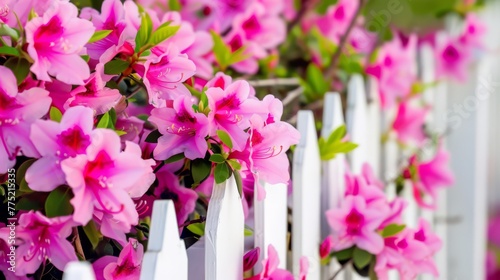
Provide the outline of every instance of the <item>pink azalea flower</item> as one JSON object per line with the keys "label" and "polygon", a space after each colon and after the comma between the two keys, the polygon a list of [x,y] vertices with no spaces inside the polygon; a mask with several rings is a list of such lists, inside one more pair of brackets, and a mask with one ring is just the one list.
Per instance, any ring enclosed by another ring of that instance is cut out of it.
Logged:
{"label": "pink azalea flower", "polygon": [[97,115],[104,114],[117,104],[122,97],[118,89],[112,89],[105,87],[105,81],[103,80],[104,72],[104,64],[97,64],[95,72],[91,74],[90,78],[86,80],[85,84],[76,88],[70,92],[71,96],[66,102],[65,107],[71,107],[81,105],[94,109]]}
{"label": "pink azalea flower", "polygon": [[461,35],[459,40],[465,45],[472,47],[480,48],[484,48],[483,39],[486,33],[487,29],[485,25],[477,17],[477,16],[469,12],[466,17],[465,24],[465,29],[463,34]]}
{"label": "pink azalea flower", "polygon": [[38,157],[39,155],[29,137],[31,123],[45,115],[48,111],[50,106],[51,100],[47,91],[41,88],[33,88],[19,93],[16,79],[11,70],[3,66],[0,66],[0,174],[6,173],[8,169],[15,165],[16,157],[20,154],[30,157]]}
{"label": "pink azalea flower", "polygon": [[208,57],[211,54],[213,46],[213,42],[212,38],[210,34],[204,31],[197,31],[195,34],[195,40],[184,52],[195,65],[196,67],[196,76],[200,77],[204,79],[209,79],[213,77],[213,69],[212,64]]}
{"label": "pink azalea flower", "polygon": [[[437,190],[440,188],[452,185],[454,181],[452,172],[449,168],[449,155],[447,151],[443,149],[441,145],[440,145],[434,158],[426,162],[420,163],[416,157],[414,157],[410,160],[416,171],[415,177],[413,180],[414,195],[419,206],[434,209],[436,206],[436,202]],[[429,202],[425,201],[425,195],[431,200]]]}
{"label": "pink azalea flower", "polygon": [[378,229],[382,229],[391,224],[403,224],[402,214],[404,210],[408,204],[407,201],[402,198],[398,197],[397,196],[394,200],[389,203],[388,204],[389,208],[389,212],[387,216]]}
{"label": "pink azalea flower", "polygon": [[384,108],[391,108],[397,99],[402,99],[410,94],[413,82],[417,79],[416,66],[416,48],[417,38],[413,35],[405,45],[399,37],[390,42],[383,45],[378,54],[375,62],[367,66],[366,73],[378,79],[378,84],[382,106]]}
{"label": "pink azalea flower", "polygon": [[334,237],[331,235],[330,235],[326,237],[320,245],[320,251],[319,249],[320,258],[323,259],[327,258],[330,254],[334,245]]}
{"label": "pink azalea flower", "polygon": [[232,77],[227,75],[222,72],[217,72],[213,78],[206,83],[205,87],[210,88],[219,88],[223,90],[225,90],[228,86],[232,84]]}
{"label": "pink azalea flower", "polygon": [[159,131],[162,135],[158,140],[158,144],[154,151],[155,159],[162,160],[166,159],[178,153],[183,153],[188,159],[203,158],[208,150],[208,146],[205,138],[209,133],[209,120],[203,113],[195,113],[192,107],[193,103],[189,97],[180,97],[175,100],[172,108],[160,108],[154,109],[151,113],[150,121],[157,125]]}
{"label": "pink azalea flower", "polygon": [[247,40],[244,33],[241,29],[233,29],[225,38],[226,43],[230,46],[232,52],[235,52],[241,48],[245,48],[243,54],[246,58],[243,60],[231,65],[232,68],[241,73],[248,74],[256,74],[259,68],[258,60],[265,58],[268,54],[264,48],[255,42]]}
{"label": "pink azalea flower", "polygon": [[299,264],[300,268],[299,273],[298,280],[306,280],[309,269],[309,265],[310,266],[308,258],[306,256],[302,256],[299,261]]}
{"label": "pink azalea flower", "polygon": [[262,265],[263,269],[260,273],[252,277],[245,279],[248,280],[293,280],[294,278],[292,274],[286,270],[278,268],[280,262],[279,257],[276,250],[273,245],[268,245],[268,258],[263,260],[262,261]]}
{"label": "pink azalea flower", "polygon": [[63,116],[60,123],[49,120],[38,120],[32,125],[30,137],[36,148],[42,157],[30,166],[26,173],[26,180],[32,190],[48,192],[65,183],[65,176],[61,168],[61,161],[67,158],[76,156],[79,154],[84,154],[86,149],[90,144],[90,134],[93,128],[94,117],[92,109],[79,106],[68,109]]}
{"label": "pink azalea flower", "polygon": [[169,199],[173,201],[175,207],[177,218],[178,224],[181,225],[185,222],[189,215],[194,211],[198,197],[197,193],[193,190],[184,186],[180,185],[178,177],[169,171],[163,168],[155,174],[158,180],[158,185],[155,189],[154,195],[160,199]]}
{"label": "pink azalea flower", "polygon": [[[47,218],[39,212],[31,211],[20,215],[19,219],[19,223],[16,229],[16,244],[19,245],[16,250],[16,276],[22,276],[33,273],[38,269],[40,265],[48,260],[59,270],[63,270],[65,266],[68,262],[77,260],[75,250],[70,242],[66,240],[71,233],[73,223],[70,216],[51,218]],[[5,227],[0,229],[0,238],[7,242],[8,236],[10,232],[9,228]]]}
{"label": "pink azalea flower", "polygon": [[26,35],[28,46],[28,52],[35,62],[31,67],[31,71],[36,74],[37,78],[44,81],[51,81],[50,75],[55,76],[59,80],[68,84],[75,84],[82,85],[84,80],[88,78],[90,74],[89,65],[79,56],[84,46],[92,36],[95,30],[91,22],[78,18],[78,11],[75,5],[69,2],[61,1],[54,1],[52,6],[41,16],[33,19],[26,24]]}
{"label": "pink azalea flower", "polygon": [[498,234],[500,231],[500,216],[498,212],[497,214],[490,218],[488,222],[488,230],[487,228],[488,241],[495,246],[500,248],[500,234]]}
{"label": "pink azalea flower", "polygon": [[333,230],[333,235],[335,238],[334,250],[342,250],[350,247],[354,245],[373,254],[378,254],[383,250],[384,244],[383,238],[376,232],[387,214],[376,208],[372,208],[368,206],[363,198],[359,196],[346,196],[340,209],[333,209],[326,212],[327,221]]}
{"label": "pink azalea flower", "polygon": [[246,39],[256,43],[266,49],[270,49],[274,48],[284,41],[286,36],[286,27],[284,21],[277,16],[268,14],[266,10],[268,8],[258,3],[254,3],[243,13],[236,16],[233,22],[233,29],[241,29]]}
{"label": "pink azalea flower", "polygon": [[245,253],[243,259],[243,269],[244,271],[248,271],[252,269],[254,267],[258,260],[260,255],[260,247],[257,247]]}
{"label": "pink azalea flower", "polygon": [[138,73],[142,76],[148,91],[149,98],[149,102],[156,107],[165,107],[165,101],[175,99],[180,96],[191,96],[188,90],[182,83],[195,74],[196,66],[186,55],[179,52],[174,45],[169,45],[165,50],[158,47],[152,48],[152,54],[145,63],[143,67],[137,67]]}
{"label": "pink azalea flower", "polygon": [[[346,172],[345,177],[346,186],[345,193],[346,196],[352,195],[353,196],[359,196],[363,198],[367,204],[371,205],[375,205],[380,208],[387,208],[386,196],[382,189],[377,185],[373,184],[372,181],[367,181],[365,175],[371,176],[369,172],[371,172],[369,165],[365,164],[363,167],[363,172],[366,173],[358,176]],[[368,179],[373,180],[372,177]]]}
{"label": "pink azalea flower", "polygon": [[[0,272],[3,273],[3,274],[6,279],[13,280],[26,280],[31,279],[25,276],[17,276],[13,271],[9,270],[11,266],[10,262],[12,257],[7,255],[11,253],[10,247],[12,247],[0,236]],[[2,234],[2,228],[5,228],[5,224],[1,223],[0,224],[0,235]]]}
{"label": "pink azalea flower", "polygon": [[67,158],[61,162],[62,169],[66,176],[66,181],[73,191],[75,197],[70,201],[75,210],[73,216],[75,221],[84,225],[91,219],[96,209],[102,212],[112,214],[114,219],[134,226],[138,220],[138,214],[131,198],[140,197],[146,192],[155,179],[151,167],[156,163],[152,160],[142,160],[140,147],[135,143],[127,142],[125,150],[121,152],[120,138],[114,131],[105,129],[96,129],[91,134],[91,143],[86,150],[86,154],[80,154],[73,158]]}
{"label": "pink azalea flower", "polygon": [[223,130],[227,132],[231,138],[235,150],[242,151],[248,138],[248,134],[243,130],[249,127],[249,119],[252,114],[257,113],[263,113],[265,108],[261,108],[259,100],[249,98],[250,90],[250,85],[245,81],[236,81],[224,89],[218,88],[209,88],[206,92],[209,103],[209,107],[211,110],[209,114],[210,119],[213,119],[213,123],[211,135],[216,135],[216,130]]}
{"label": "pink azalea flower", "polygon": [[39,15],[43,14],[49,9],[53,2],[53,0],[27,0],[23,1],[13,0],[3,0],[1,4],[0,13],[0,22],[8,24],[10,27],[17,28],[18,26],[18,19],[23,27],[28,20],[30,12],[32,10]]}
{"label": "pink azalea flower", "polygon": [[[278,122],[265,125],[263,120],[257,115],[253,115],[251,122],[250,135],[246,147],[242,152],[236,151],[230,154],[229,158],[234,158],[244,162],[246,166],[253,174],[256,182],[260,179],[272,184],[282,183],[286,183],[290,180],[288,168],[289,162],[285,152],[288,150],[291,145],[298,143],[300,135],[294,127],[285,122]],[[265,193],[259,187],[257,195],[259,199],[264,199]]]}
{"label": "pink azalea flower", "polygon": [[416,108],[410,105],[409,102],[404,102],[399,104],[397,115],[392,127],[397,135],[397,139],[403,143],[415,143],[419,146],[425,139],[424,128],[425,118],[429,110],[428,108]]}
{"label": "pink azalea flower", "polygon": [[97,279],[112,280],[124,280],[139,279],[144,251],[143,245],[136,240],[137,239],[130,238],[127,244],[123,248],[118,257],[112,256],[106,256],[99,259],[93,263],[93,266]]}
{"label": "pink azalea flower", "polygon": [[440,78],[450,77],[454,79],[459,82],[464,82],[467,78],[468,65],[471,59],[470,49],[464,46],[458,39],[449,38],[444,40],[444,42],[439,42],[437,46],[435,51],[436,61],[436,75]]}

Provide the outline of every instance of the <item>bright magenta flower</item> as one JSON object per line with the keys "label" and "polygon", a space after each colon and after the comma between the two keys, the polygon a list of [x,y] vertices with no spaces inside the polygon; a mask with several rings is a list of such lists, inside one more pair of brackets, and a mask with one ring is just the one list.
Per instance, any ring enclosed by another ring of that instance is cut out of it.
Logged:
{"label": "bright magenta flower", "polygon": [[31,124],[36,120],[42,117],[48,112],[51,101],[48,91],[41,88],[32,88],[19,93],[16,79],[11,70],[3,66],[0,66],[0,174],[7,173],[7,170],[15,165],[16,157],[20,154],[30,157],[38,157],[39,155],[29,137]]}
{"label": "bright magenta flower", "polygon": [[363,197],[359,196],[346,196],[340,209],[333,209],[326,212],[327,221],[333,230],[333,235],[335,239],[334,249],[338,251],[348,248],[354,245],[373,254],[378,254],[383,250],[384,244],[383,238],[376,231],[388,213],[386,213],[377,208],[368,206]]}
{"label": "bright magenta flower", "polygon": [[248,280],[294,280],[293,274],[286,270],[278,268],[280,262],[279,257],[276,250],[273,245],[268,245],[268,258],[263,260],[262,261],[262,265],[263,269],[260,273],[252,277],[245,279]]}
{"label": "bright magenta flower", "polygon": [[26,173],[26,180],[32,190],[48,192],[65,183],[65,176],[61,168],[61,161],[67,158],[76,156],[79,154],[85,154],[86,148],[90,145],[91,141],[90,134],[93,128],[93,124],[94,118],[92,109],[79,106],[68,109],[64,114],[60,123],[49,120],[38,120],[32,125],[30,137],[36,148],[42,157],[35,162],[29,168]]}
{"label": "bright magenta flower", "polygon": [[260,255],[260,247],[257,247],[251,250],[250,250],[244,254],[243,261],[243,269],[244,271],[248,271],[252,269],[254,267],[258,260]]}
{"label": "bright magenta flower", "polygon": [[398,140],[405,144],[412,143],[419,145],[425,140],[424,128],[425,118],[430,109],[426,108],[417,108],[409,104],[409,102],[404,102],[399,104],[397,115],[392,127],[395,132],[396,132]]}
{"label": "bright magenta flower", "polygon": [[154,176],[151,166],[156,163],[152,160],[142,160],[140,147],[135,143],[127,142],[125,150],[121,151],[120,138],[113,130],[97,129],[91,133],[91,145],[87,147],[86,154],[80,154],[73,158],[67,158],[61,162],[61,166],[66,176],[66,181],[73,191],[75,197],[70,201],[75,210],[73,216],[75,221],[84,225],[89,221],[96,210],[110,214],[117,220],[132,225],[136,224],[138,220],[138,214],[132,199],[143,195],[154,181]]}
{"label": "bright magenta flower", "polygon": [[330,235],[326,237],[320,245],[320,247],[319,254],[321,259],[327,258],[331,252],[334,244],[334,240],[333,236]]}
{"label": "bright magenta flower", "polygon": [[[68,262],[77,260],[75,250],[70,242],[66,239],[71,233],[72,227],[74,224],[70,216],[52,218],[48,218],[39,212],[31,211],[20,215],[19,219],[19,223],[16,229],[16,244],[20,245],[16,248],[16,275],[21,276],[34,273],[38,269],[40,265],[48,260],[59,270],[63,270],[65,266]],[[6,241],[10,232],[9,228],[5,227],[0,229],[0,237]]]}
{"label": "bright magenta flower", "polygon": [[35,62],[31,67],[31,71],[36,74],[38,79],[44,81],[51,81],[50,75],[54,76],[63,83],[82,85],[90,74],[89,66],[80,56],[84,46],[92,36],[95,30],[91,22],[78,18],[78,11],[76,6],[70,2],[60,1],[53,1],[51,6],[42,16],[34,18],[26,24],[26,35],[28,46],[28,52]]}
{"label": "bright magenta flower", "polygon": [[93,263],[93,266],[97,279],[112,280],[126,280],[139,279],[144,251],[143,245],[136,240],[137,239],[130,238],[127,244],[123,248],[118,257],[112,256],[104,256]]}
{"label": "bright magenta flower", "polygon": [[454,38],[448,38],[443,41],[439,43],[435,50],[436,62],[436,75],[440,78],[450,77],[453,78],[459,82],[464,82],[467,78],[468,66],[471,60],[471,50],[467,46],[463,44],[458,40]]}
{"label": "bright magenta flower", "polygon": [[189,97],[180,97],[175,100],[172,108],[157,108],[152,111],[149,120],[155,124],[162,135],[158,140],[158,144],[154,151],[155,159],[162,160],[166,159],[178,153],[183,153],[188,159],[203,158],[208,150],[208,146],[205,139],[209,134],[209,120],[203,113],[195,113],[192,107],[193,103]]}

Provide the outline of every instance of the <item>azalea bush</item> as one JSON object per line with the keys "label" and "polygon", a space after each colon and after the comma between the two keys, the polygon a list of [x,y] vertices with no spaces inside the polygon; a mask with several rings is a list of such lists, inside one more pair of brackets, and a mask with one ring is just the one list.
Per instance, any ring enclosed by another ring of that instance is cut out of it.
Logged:
{"label": "azalea bush", "polygon": [[[372,0],[317,1],[313,0],[221,0],[213,1],[187,0],[23,1],[7,0],[0,3],[0,191],[3,198],[0,231],[0,269],[6,279],[60,279],[65,266],[69,261],[84,260],[91,262],[98,279],[139,279],[143,251],[147,248],[153,201],[159,199],[171,199],[175,205],[179,230],[188,247],[204,235],[204,224],[213,186],[234,176],[247,216],[255,197],[266,198],[260,182],[289,184],[290,150],[301,138],[294,126],[298,109],[309,109],[321,115],[324,93],[337,90],[345,100],[347,82],[354,73],[376,82],[382,109],[396,112],[393,122],[381,141],[395,141],[407,156],[398,175],[390,182],[381,182],[366,164],[362,174],[346,174],[346,192],[341,207],[325,213],[333,233],[318,247],[324,265],[337,260],[344,266],[352,263],[359,274],[386,280],[388,270],[398,270],[404,279],[412,279],[422,273],[438,274],[432,258],[440,248],[440,239],[432,231],[428,221],[421,220],[416,228],[406,227],[401,216],[408,201],[399,196],[391,200],[383,193],[386,187],[395,183],[398,195],[406,188],[411,188],[418,206],[435,210],[438,189],[452,185],[453,177],[447,166],[449,157],[441,143],[443,135],[425,129],[424,122],[432,107],[422,97],[423,91],[440,81],[424,84],[417,72],[417,52],[424,43],[434,50],[438,78],[464,81],[475,54],[482,49],[481,38],[486,30],[473,13],[482,4],[459,0],[407,2]],[[279,259],[272,245],[267,248],[256,248],[244,255],[245,277],[253,279],[293,279],[292,273],[278,268]],[[328,138],[319,140],[322,160],[328,160],[357,148],[349,139],[344,127],[340,127]],[[449,17],[461,18],[461,32],[445,33],[444,22]],[[261,249],[269,253],[261,272],[253,269]],[[301,279],[306,279],[308,259],[301,259]],[[17,255],[15,264],[8,263],[12,250]],[[422,153],[423,147],[433,153]]]}

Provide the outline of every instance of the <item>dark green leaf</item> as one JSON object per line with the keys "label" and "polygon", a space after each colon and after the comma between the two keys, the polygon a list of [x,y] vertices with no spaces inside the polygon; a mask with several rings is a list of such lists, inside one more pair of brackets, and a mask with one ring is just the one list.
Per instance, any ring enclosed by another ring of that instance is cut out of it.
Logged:
{"label": "dark green leaf", "polygon": [[240,197],[242,197],[242,181],[241,176],[239,172],[240,171],[233,170],[233,173],[237,187]]}
{"label": "dark green leaf", "polygon": [[176,162],[185,158],[185,157],[184,153],[180,153],[176,154],[172,156],[165,160],[165,163],[171,163]]}
{"label": "dark green leaf", "polygon": [[159,138],[163,135],[157,130],[155,130],[148,134],[148,135],[145,140],[145,142],[152,143],[156,143],[158,142],[158,138]]}
{"label": "dark green leaf", "polygon": [[15,57],[11,57],[5,62],[4,66],[12,70],[12,71],[16,78],[17,82],[19,86],[25,79],[28,75],[30,71],[30,64],[26,59]]}
{"label": "dark green leaf", "polygon": [[71,192],[69,188],[57,188],[50,193],[45,202],[45,213],[48,218],[68,215],[70,215],[73,213],[73,207],[70,202],[71,196]]}
{"label": "dark green leaf", "polygon": [[87,237],[91,243],[94,250],[97,246],[102,238],[102,235],[97,228],[93,220],[91,220],[87,225],[83,227],[83,229]]}
{"label": "dark green leaf", "polygon": [[18,56],[20,55],[18,50],[16,48],[8,46],[1,46],[0,49],[0,55]]}
{"label": "dark green leaf", "polygon": [[406,225],[390,224],[383,229],[383,230],[381,234],[384,238],[393,236],[399,233],[405,229]]}
{"label": "dark green leaf", "polygon": [[350,248],[335,252],[333,254],[337,259],[339,261],[345,261],[351,259],[353,254],[354,248],[355,247],[350,247]]}
{"label": "dark green leaf", "polygon": [[43,208],[43,204],[40,200],[36,199],[32,196],[25,196],[20,199],[16,202],[15,209],[18,210],[23,210],[28,211],[33,210],[37,211]]}
{"label": "dark green leaf", "polygon": [[153,33],[149,41],[149,43],[153,46],[157,45],[172,36],[176,34],[180,27],[181,26],[178,25],[174,26],[165,26],[158,29]]}
{"label": "dark green leaf", "polygon": [[225,163],[221,164],[217,164],[215,168],[214,173],[215,182],[218,184],[222,183],[228,179],[230,175],[229,169],[227,164]]}
{"label": "dark green leaf", "polygon": [[211,170],[211,164],[210,162],[203,159],[196,159],[191,161],[191,170],[194,182],[199,183],[206,179],[210,174]]}
{"label": "dark green leaf", "polygon": [[223,155],[219,154],[213,154],[211,155],[209,160],[212,162],[217,163],[224,163],[226,160]]}
{"label": "dark green leaf", "polygon": [[141,24],[136,36],[135,41],[136,44],[135,51],[137,54],[143,46],[148,42],[151,36],[153,25],[152,21],[148,13],[144,11],[141,15]]}
{"label": "dark green leaf", "polygon": [[124,71],[129,67],[129,62],[117,59],[116,59],[109,62],[104,65],[104,70],[105,74],[112,75],[116,75],[120,74]]}
{"label": "dark green leaf", "polygon": [[62,118],[62,114],[60,110],[57,108],[53,106],[50,109],[49,115],[51,120],[58,122],[60,122]]}
{"label": "dark green leaf", "polygon": [[369,264],[373,257],[373,255],[368,252],[357,247],[355,247],[352,257],[353,257],[353,262],[355,266],[359,269],[361,269],[365,267]]}
{"label": "dark green leaf", "polygon": [[21,182],[25,177],[26,172],[31,165],[37,160],[35,159],[29,159],[21,164],[17,169],[16,174],[16,184],[20,186]]}
{"label": "dark green leaf", "polygon": [[112,31],[113,30],[99,30],[98,32],[97,30],[89,40],[88,43],[93,43],[97,41],[101,40],[107,37]]}
{"label": "dark green leaf", "polygon": [[217,130],[217,135],[222,142],[228,147],[231,149],[233,148],[233,144],[231,139],[229,135],[225,131],[221,130]]}

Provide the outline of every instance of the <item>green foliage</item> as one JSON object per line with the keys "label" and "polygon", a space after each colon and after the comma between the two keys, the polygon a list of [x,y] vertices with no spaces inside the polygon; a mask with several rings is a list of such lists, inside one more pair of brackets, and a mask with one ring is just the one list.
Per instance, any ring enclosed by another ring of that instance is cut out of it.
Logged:
{"label": "green foliage", "polygon": [[69,203],[72,196],[70,189],[67,187],[59,187],[51,192],[47,198],[45,202],[45,213],[48,218],[62,216],[71,215],[73,212],[73,206]]}
{"label": "green foliage", "polygon": [[210,31],[212,38],[214,42],[213,53],[214,51],[215,58],[219,66],[223,71],[227,69],[230,65],[240,62],[248,58],[248,54],[244,54],[246,49],[244,46],[233,52],[228,44],[226,44],[221,36],[214,31]]}
{"label": "green foliage", "polygon": [[124,61],[119,59],[115,59],[110,61],[104,65],[104,73],[110,75],[116,75],[120,74],[128,68],[130,64],[128,61]]}
{"label": "green foliage", "polygon": [[62,114],[60,110],[57,108],[53,106],[50,108],[49,115],[50,119],[57,122],[60,122],[62,118]]}
{"label": "green foliage", "polygon": [[163,135],[156,129],[149,133],[145,140],[145,142],[150,143],[157,143],[159,138]]}
{"label": "green foliage", "polygon": [[316,10],[319,14],[324,15],[327,11],[330,6],[334,5],[339,1],[337,0],[322,0],[324,1],[320,1],[318,5],[316,6]]}
{"label": "green foliage", "polygon": [[139,53],[141,49],[144,45],[146,45],[150,38],[152,33],[153,25],[151,18],[148,13],[144,12],[141,15],[141,24],[139,29],[136,35],[135,42],[136,43],[135,50],[136,53]]}
{"label": "green foliage", "polygon": [[346,261],[352,258],[353,252],[355,247],[351,247],[340,251],[334,252],[332,255],[339,261]]}
{"label": "green foliage", "polygon": [[381,234],[384,238],[393,236],[399,233],[405,229],[406,225],[390,224],[383,229]]}
{"label": "green foliage", "polygon": [[103,236],[102,235],[97,228],[93,220],[90,220],[88,224],[83,227],[83,229],[92,246],[93,249],[96,249],[99,243]]}
{"label": "green foliage", "polygon": [[322,98],[327,91],[329,90],[330,86],[329,82],[324,79],[323,74],[320,68],[313,63],[310,63],[306,70],[306,76],[305,80],[301,80],[301,84],[304,88],[304,95],[308,101],[313,101]]}
{"label": "green foliage", "polygon": [[185,158],[184,153],[180,153],[176,154],[172,156],[165,160],[165,163],[171,163],[179,161],[184,159]]}
{"label": "green foliage", "polygon": [[11,69],[16,78],[18,86],[19,85],[23,82],[30,72],[30,64],[26,59],[17,57],[11,57],[5,62],[4,66]]}
{"label": "green foliage", "polygon": [[17,57],[21,55],[20,54],[18,50],[16,48],[8,46],[1,46],[0,49],[0,55],[15,56]]}
{"label": "green foliage", "polygon": [[149,39],[149,44],[153,46],[157,45],[167,39],[176,34],[179,29],[180,29],[180,25],[172,26],[171,27],[170,22],[167,22],[167,23],[160,26],[151,36],[150,41]]}
{"label": "green foliage", "polygon": [[233,148],[233,144],[231,139],[229,135],[225,131],[221,130],[217,130],[217,135],[222,142],[229,148],[231,149]]}
{"label": "green foliage", "polygon": [[211,155],[209,160],[212,162],[217,163],[224,163],[226,160],[223,155],[219,154],[213,154]]}
{"label": "green foliage", "polygon": [[322,136],[319,140],[319,147],[321,159],[326,161],[335,158],[336,155],[340,153],[348,153],[355,149],[358,145],[354,143],[350,142],[343,142],[342,140],[346,133],[346,128],[344,124],[333,131],[327,139],[324,139]]}
{"label": "green foliage", "polygon": [[194,234],[200,236],[200,237],[204,235],[205,228],[205,224],[204,222],[202,223],[194,223],[187,226],[187,229],[193,233]]}
{"label": "green foliage", "polygon": [[223,162],[225,163],[222,163],[216,164],[214,171],[214,175],[215,181],[217,184],[223,183],[225,181],[231,176],[231,172],[229,167],[227,163]]}
{"label": "green foliage", "polygon": [[112,31],[113,30],[99,30],[98,32],[97,30],[89,40],[88,43],[93,43],[103,39],[107,37]]}
{"label": "green foliage", "polygon": [[191,171],[194,182],[199,184],[209,176],[211,172],[211,166],[212,166],[210,162],[203,159],[196,159],[191,161]]}
{"label": "green foliage", "polygon": [[352,257],[354,265],[359,269],[361,269],[367,266],[371,261],[374,256],[368,252],[357,247],[355,247],[353,251]]}

